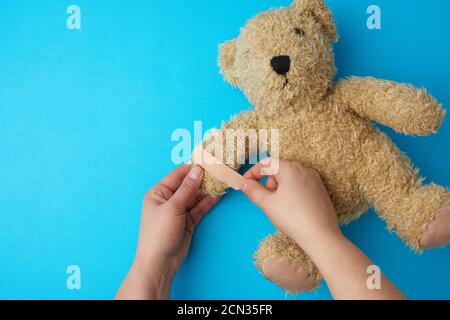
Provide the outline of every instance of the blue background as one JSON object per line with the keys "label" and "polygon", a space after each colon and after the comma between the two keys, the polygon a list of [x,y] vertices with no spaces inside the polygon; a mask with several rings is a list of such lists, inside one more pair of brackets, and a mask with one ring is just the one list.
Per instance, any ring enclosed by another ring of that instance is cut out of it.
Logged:
{"label": "blue background", "polygon": [[[249,107],[241,92],[233,89],[223,81],[216,66],[218,44],[235,36],[246,20],[262,10],[291,3],[285,0],[105,1],[61,1],[3,0],[0,8],[0,298],[108,299],[113,297],[133,258],[136,242],[142,198],[146,190],[175,166],[171,161],[171,132],[179,127],[193,131],[193,122],[201,119],[205,128],[217,126],[231,115]],[[339,76],[368,75],[426,86],[445,106],[450,103],[449,79],[450,75],[449,1],[328,0],[336,19],[342,40],[335,46]],[[240,194],[232,192],[209,214],[197,230],[190,255],[175,280],[173,298],[220,298],[327,299],[331,297],[325,284],[314,293],[286,297],[283,291],[264,279],[253,265],[252,255],[259,241],[274,230],[263,214]],[[410,298],[450,298],[450,248],[431,250],[421,256],[413,254],[396,236],[387,232],[384,223],[372,212],[343,230]],[[384,127],[399,146],[410,155],[427,180],[449,186],[450,125],[447,120],[437,135],[425,138],[401,136]],[[369,31],[366,26],[366,9],[371,4],[378,4],[382,10],[382,31]],[[80,265],[82,274],[82,289],[70,291],[66,287],[66,267],[72,264]],[[80,5],[82,14],[82,30],[66,29],[66,8],[71,4]]]}

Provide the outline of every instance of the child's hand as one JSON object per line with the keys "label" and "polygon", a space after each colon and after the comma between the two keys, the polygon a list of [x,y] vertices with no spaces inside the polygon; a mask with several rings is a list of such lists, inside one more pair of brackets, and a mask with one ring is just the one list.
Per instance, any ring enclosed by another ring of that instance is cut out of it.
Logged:
{"label": "child's hand", "polygon": [[158,257],[167,260],[173,271],[177,271],[188,252],[195,227],[206,213],[218,202],[219,198],[213,198],[199,193],[203,175],[203,171],[201,167],[184,165],[176,169],[163,179],[155,186],[148,191],[144,198],[138,245],[137,254],[138,258],[143,259]]}
{"label": "child's hand", "polygon": [[264,160],[253,167],[244,175],[248,182],[243,186],[243,192],[256,204],[260,207],[279,230],[301,246],[320,240],[324,236],[340,234],[336,212],[320,176],[315,170],[306,168],[299,163],[279,160],[279,168],[274,175],[269,176],[265,186],[261,185],[258,180],[262,180],[264,168],[271,166],[275,160],[270,158]]}
{"label": "child's hand", "polygon": [[176,169],[163,179],[155,186],[147,192],[144,199],[137,252],[132,266],[116,296],[117,299],[169,299],[172,280],[188,252],[195,227],[206,213],[220,200],[199,194],[203,173],[201,167],[184,165]]}

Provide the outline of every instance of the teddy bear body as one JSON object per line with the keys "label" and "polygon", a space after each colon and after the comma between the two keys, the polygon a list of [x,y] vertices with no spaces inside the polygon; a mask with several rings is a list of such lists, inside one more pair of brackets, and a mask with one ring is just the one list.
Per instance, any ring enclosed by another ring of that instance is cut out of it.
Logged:
{"label": "teddy bear body", "polygon": [[347,222],[365,212],[369,208],[369,203],[361,192],[360,186],[356,184],[350,184],[349,181],[356,181],[360,171],[354,164],[363,160],[359,158],[361,141],[370,140],[374,145],[380,140],[384,140],[383,135],[373,128],[372,124],[347,112],[337,112],[331,107],[328,101],[320,105],[316,105],[312,108],[299,102],[298,112],[291,112],[268,118],[263,115],[259,115],[260,128],[275,128],[279,130],[279,155],[281,159],[298,161],[307,167],[315,168],[321,175],[331,195],[334,204],[342,222]]}
{"label": "teddy bear body", "polygon": [[[368,203],[361,195],[358,185],[348,185],[348,176],[357,174],[356,169],[353,165],[359,147],[361,136],[354,132],[367,136],[374,134],[379,138],[379,133],[374,131],[370,124],[363,120],[354,117],[349,113],[334,113],[326,103],[321,106],[316,106],[312,109],[299,107],[299,111],[268,118],[255,112],[255,117],[259,117],[260,128],[275,128],[279,130],[280,137],[279,146],[280,158],[286,160],[296,160],[308,167],[312,167],[319,171],[324,179],[341,216],[343,221],[349,220],[351,216],[355,216],[367,210]],[[324,134],[317,135],[318,130]]]}
{"label": "teddy bear body", "polygon": [[[264,12],[251,19],[241,31],[240,36],[221,46],[220,64],[222,73],[227,81],[240,88],[255,108],[237,115],[223,125],[222,129],[277,129],[279,133],[279,155],[281,159],[297,161],[320,172],[342,224],[358,217],[372,206],[386,222],[389,229],[393,230],[414,250],[443,245],[450,241],[450,191],[436,184],[425,185],[408,158],[371,121],[376,121],[404,134],[427,135],[437,131],[446,113],[436,100],[424,90],[405,84],[371,78],[353,77],[334,83],[335,68],[332,45],[337,39],[336,28],[331,13],[322,0],[295,0],[291,7]],[[280,232],[263,240],[255,256],[256,264],[265,276],[290,292],[308,291],[317,286],[321,277],[316,267],[303,250]],[[225,193],[227,187],[206,173],[203,183],[204,192],[213,195]],[[239,170],[240,164],[227,164]]]}

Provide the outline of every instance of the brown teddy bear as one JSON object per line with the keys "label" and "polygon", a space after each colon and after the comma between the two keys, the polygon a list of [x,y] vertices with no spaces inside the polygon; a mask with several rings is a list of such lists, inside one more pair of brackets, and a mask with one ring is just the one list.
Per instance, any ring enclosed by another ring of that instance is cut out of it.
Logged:
{"label": "brown teddy bear", "polygon": [[[447,244],[450,240],[450,191],[436,184],[422,185],[422,179],[407,157],[396,147],[386,134],[382,133],[372,124],[371,120],[390,127],[398,132],[413,135],[427,135],[437,132],[446,113],[437,101],[424,90],[405,84],[371,78],[350,78],[334,83],[333,79],[336,71],[332,46],[338,37],[332,14],[322,0],[295,0],[290,7],[262,12],[248,22],[237,37],[221,45],[220,60],[221,72],[228,82],[242,90],[254,108],[234,117],[220,129],[279,129],[279,154],[281,159],[298,161],[304,165],[315,169],[321,174],[338,214],[341,223],[347,223],[373,207],[386,222],[390,230],[394,230],[411,248],[417,251]],[[288,291],[293,293],[311,290],[317,286],[321,278],[317,269],[302,249],[280,232],[263,240],[255,254],[256,264],[265,276]],[[203,191],[211,195],[223,194],[228,187],[206,173],[203,183]],[[235,161],[230,167],[236,170],[241,166]],[[212,143],[210,138],[204,144],[206,148]],[[230,146],[223,141],[226,151]]]}

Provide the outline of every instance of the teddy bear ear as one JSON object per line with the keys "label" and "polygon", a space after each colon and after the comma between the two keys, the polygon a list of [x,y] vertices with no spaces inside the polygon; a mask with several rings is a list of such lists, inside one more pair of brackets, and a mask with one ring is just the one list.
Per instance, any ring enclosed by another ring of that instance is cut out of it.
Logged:
{"label": "teddy bear ear", "polygon": [[220,51],[219,55],[219,59],[220,73],[224,76],[225,80],[234,86],[237,86],[238,79],[237,79],[235,71],[236,46],[236,41],[237,40],[233,39],[229,41],[220,45],[219,50]]}
{"label": "teddy bear ear", "polygon": [[308,14],[313,16],[322,26],[326,34],[332,43],[338,41],[338,36],[336,26],[331,12],[323,0],[294,0],[292,7],[296,10],[301,14]]}

